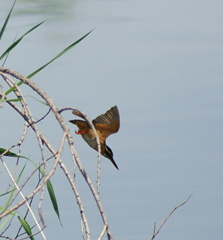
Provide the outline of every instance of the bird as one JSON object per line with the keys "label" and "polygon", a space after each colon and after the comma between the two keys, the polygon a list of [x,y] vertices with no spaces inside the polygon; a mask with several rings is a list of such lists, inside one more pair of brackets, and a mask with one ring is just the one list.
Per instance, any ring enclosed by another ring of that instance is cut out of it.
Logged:
{"label": "bird", "polygon": [[[101,154],[105,157],[109,159],[115,167],[119,170],[119,169],[116,163],[113,158],[113,153],[110,147],[106,145],[106,138],[112,134],[117,133],[120,127],[120,118],[118,108],[117,106],[114,106],[104,114],[102,114],[95,118],[92,122],[95,128],[99,138],[100,142],[101,150]],[[82,138],[86,141],[89,146],[97,151],[97,143],[96,136],[92,128],[86,121],[80,120],[70,120],[71,123],[77,125],[78,129],[75,133],[82,136]],[[73,110],[75,111],[72,111],[73,114],[80,117],[84,119],[83,115],[79,113],[80,112]]]}

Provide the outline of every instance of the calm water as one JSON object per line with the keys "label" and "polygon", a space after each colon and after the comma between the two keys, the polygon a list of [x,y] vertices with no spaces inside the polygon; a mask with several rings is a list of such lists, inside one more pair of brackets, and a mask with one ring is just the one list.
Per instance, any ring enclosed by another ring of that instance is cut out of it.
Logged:
{"label": "calm water", "polygon": [[[16,35],[20,35],[39,22],[45,20],[44,25],[28,36],[9,57],[5,66],[27,75],[45,63],[70,44],[91,30],[95,29],[88,37],[68,53],[33,78],[53,99],[59,107],[72,106],[83,110],[89,117],[93,118],[104,112],[114,105],[118,105],[121,116],[121,128],[119,133],[109,138],[107,142],[114,152],[120,171],[116,171],[107,159],[102,158],[102,175],[101,198],[115,238],[123,240],[149,239],[153,231],[154,221],[158,225],[171,210],[187,198],[194,188],[195,192],[190,201],[173,215],[157,237],[164,240],[175,239],[200,239],[205,240],[220,239],[223,233],[222,216],[223,212],[222,173],[222,138],[223,130],[222,125],[223,83],[222,79],[223,45],[222,9],[223,5],[221,1],[206,1],[181,2],[175,0],[167,2],[161,1],[66,1],[66,3],[59,1],[18,1],[7,33],[1,43],[1,52]],[[59,224],[53,213],[50,203],[46,203],[47,212],[46,221],[47,226],[46,233],[48,239],[81,239],[78,209],[73,209],[75,200],[59,170],[52,179],[58,195],[63,228]],[[85,167],[91,176],[95,178],[96,153],[89,149],[80,137],[74,136],[76,148]],[[88,213],[92,230],[92,239],[96,239],[101,228],[95,220],[99,215],[92,212],[94,204],[85,185],[80,181],[84,203]],[[61,134],[56,126],[42,123],[41,127],[54,144],[58,144],[54,139]],[[11,5],[10,1],[3,1],[0,17],[2,23]],[[34,100],[30,100],[37,118],[42,116],[43,112]],[[13,115],[8,116],[12,132],[19,132]],[[14,140],[8,137],[4,143],[13,144]],[[71,114],[67,113],[63,115],[68,120],[73,118]],[[67,164],[72,168],[69,158],[65,153]],[[2,136],[9,136],[3,128]],[[5,124],[5,120],[1,120],[0,124]],[[32,157],[32,152],[26,153]]]}

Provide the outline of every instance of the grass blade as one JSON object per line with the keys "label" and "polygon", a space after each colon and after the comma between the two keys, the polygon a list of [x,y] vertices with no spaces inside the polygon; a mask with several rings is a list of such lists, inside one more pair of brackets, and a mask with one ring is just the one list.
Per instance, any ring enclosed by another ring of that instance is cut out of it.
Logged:
{"label": "grass blade", "polygon": [[23,218],[19,216],[18,217],[18,218],[23,228],[27,234],[30,238],[31,240],[35,240],[33,236],[32,237],[32,232],[30,227],[27,221]]}
{"label": "grass blade", "polygon": [[[15,99],[10,99],[4,100],[7,102],[18,102],[22,100],[22,98],[20,97]],[[1,102],[1,98],[0,100]]]}
{"label": "grass blade", "polygon": [[[57,215],[61,225],[62,227],[62,224],[60,218],[59,210],[57,202],[55,193],[53,187],[53,186],[50,180],[48,180],[46,184],[47,185],[47,189],[52,203],[53,205],[54,210],[56,214]],[[45,175],[44,171],[41,167],[40,170],[39,168],[40,172],[42,175],[43,176]]]}
{"label": "grass blade", "polygon": [[60,57],[68,51],[73,47],[83,40],[86,37],[94,30],[92,30],[86,34],[82,37],[70,45],[62,51],[51,60],[32,73],[26,77],[29,78],[30,78],[37,74],[39,72],[47,66],[58,58]]}
{"label": "grass blade", "polygon": [[10,11],[9,12],[7,17],[1,29],[0,34],[0,41],[2,37],[6,27],[11,15],[13,9],[16,2],[15,0]]}
{"label": "grass blade", "polygon": [[[94,30],[92,30],[86,34],[82,37],[73,43],[62,51],[51,60],[35,71],[27,76],[27,78],[30,78],[37,74],[39,72],[50,64],[58,58],[60,57],[68,51],[73,47],[83,40],[86,37]],[[16,89],[16,87],[14,86],[12,87],[4,93],[6,94],[4,95],[7,95]],[[17,86],[19,86],[23,84],[23,81],[21,81],[17,83]],[[43,22],[39,24],[39,25],[43,23]],[[16,43],[15,41],[14,45]],[[1,61],[1,57],[0,59]]]}
{"label": "grass blade", "polygon": [[[6,193],[0,195],[0,197],[4,195],[9,194],[7,201],[5,205],[5,207],[1,207],[0,205],[0,209],[3,213],[3,211],[7,211],[7,208],[11,200],[16,189],[15,185],[13,188],[13,189]],[[8,216],[3,220],[5,221],[1,222],[0,229],[1,230],[8,222],[13,215],[15,215],[15,211],[11,212],[13,213],[8,214]],[[20,173],[16,181],[17,185],[22,175],[26,165],[24,165],[24,166],[20,172]]]}
{"label": "grass blade", "polygon": [[48,106],[48,104],[47,103],[40,100],[30,95],[25,96],[28,97],[29,97],[34,99],[38,102],[46,106]]}
{"label": "grass blade", "polygon": [[56,198],[53,187],[49,179],[47,182],[47,188],[51,201],[53,205],[54,210],[58,217],[61,225],[62,227],[62,224],[60,218],[59,210]]}
{"label": "grass blade", "polygon": [[17,157],[24,158],[28,160],[29,160],[29,159],[23,156],[19,155],[16,154],[10,151],[5,150],[7,149],[1,148],[0,149],[0,155],[4,154],[2,155],[4,156],[13,157]]}
{"label": "grass blade", "polygon": [[[7,95],[16,89],[16,87],[14,86],[12,87],[4,93],[6,94],[4,95]],[[18,86],[19,86],[23,84],[23,81],[21,81],[16,84]]]}
{"label": "grass blade", "polygon": [[[7,208],[9,203],[10,203],[11,200],[13,196],[15,189],[16,191],[16,186],[14,186],[12,190],[11,192],[10,190],[10,194],[6,203],[5,206]],[[16,178],[16,183],[17,185],[22,175],[26,165],[24,165],[24,166],[20,172],[20,173],[17,179]]]}
{"label": "grass blade", "polygon": [[6,56],[13,48],[17,46],[20,41],[28,34],[34,30],[42,24],[43,24],[44,21],[36,25],[30,29],[17,40],[8,47],[4,53],[0,56],[0,60]]}
{"label": "grass blade", "polygon": [[[0,230],[4,229],[3,228],[9,221],[12,216],[10,215],[15,215],[11,213],[8,215],[3,219],[2,219],[0,227]],[[0,210],[1,210],[1,209],[0,208]]]}

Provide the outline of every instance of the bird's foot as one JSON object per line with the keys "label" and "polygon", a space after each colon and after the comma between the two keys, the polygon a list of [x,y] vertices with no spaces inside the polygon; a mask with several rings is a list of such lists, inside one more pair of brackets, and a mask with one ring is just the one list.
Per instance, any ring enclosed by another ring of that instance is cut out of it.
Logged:
{"label": "bird's foot", "polygon": [[86,133],[86,131],[84,131],[78,130],[80,131],[76,131],[74,132],[78,135],[83,135],[81,134]]}

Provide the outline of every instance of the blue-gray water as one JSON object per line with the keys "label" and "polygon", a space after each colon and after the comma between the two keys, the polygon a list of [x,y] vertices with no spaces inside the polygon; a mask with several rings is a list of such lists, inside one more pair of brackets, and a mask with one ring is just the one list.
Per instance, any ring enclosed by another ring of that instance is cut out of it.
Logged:
{"label": "blue-gray water", "polygon": [[[93,118],[103,113],[114,105],[118,105],[121,117],[121,131],[107,139],[107,143],[113,149],[120,171],[116,170],[107,159],[102,158],[102,183],[100,196],[109,220],[114,238],[123,240],[150,239],[155,221],[159,225],[171,210],[186,199],[195,188],[195,192],[189,202],[174,213],[156,238],[166,240],[172,239],[177,240],[200,239],[204,240],[219,239],[223,236],[223,192],[222,188],[223,152],[222,140],[223,134],[222,120],[223,116],[223,66],[223,17],[222,13],[223,3],[217,0],[191,1],[118,1],[65,1],[18,1],[6,35],[1,42],[1,51],[13,40],[16,34],[21,35],[33,25],[45,19],[44,25],[28,36],[9,57],[5,66],[27,75],[53,57],[60,51],[92,29],[95,29],[88,37],[69,52],[32,79],[51,96],[58,107],[72,106],[83,110],[89,117]],[[49,203],[47,220],[46,236],[50,239],[81,239],[80,230],[79,215],[74,198],[64,177],[58,171],[52,178],[59,200],[63,228],[61,228]],[[75,145],[86,169],[94,174],[97,154],[87,146],[81,137],[74,135]],[[3,23],[12,2],[4,0],[0,12],[0,19]],[[94,214],[89,213],[90,222],[96,231],[92,230],[92,239],[96,238],[101,229],[95,221]],[[86,208],[89,212],[95,205],[92,199],[88,199],[87,188],[83,187]],[[42,124],[50,138],[59,135],[56,127]],[[8,136],[8,132],[3,127],[2,132],[4,144],[13,144],[15,140]],[[8,120],[12,127],[11,131],[18,131],[14,117]],[[64,116],[68,120],[74,117],[67,112]],[[70,125],[73,132],[76,127]],[[37,110],[37,118],[41,115]]]}

